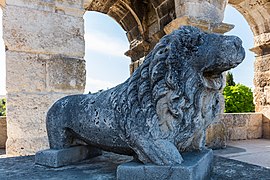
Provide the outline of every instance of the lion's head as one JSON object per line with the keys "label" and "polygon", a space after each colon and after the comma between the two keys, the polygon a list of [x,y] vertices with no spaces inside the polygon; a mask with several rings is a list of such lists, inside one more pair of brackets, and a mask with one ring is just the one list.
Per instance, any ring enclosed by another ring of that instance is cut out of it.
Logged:
{"label": "lion's head", "polygon": [[181,150],[186,149],[191,145],[193,136],[207,127],[216,117],[220,110],[219,103],[219,95],[224,83],[223,72],[235,67],[243,61],[245,54],[241,40],[237,37],[206,33],[194,27],[188,26],[184,26],[169,35],[163,37],[160,41],[146,58],[144,62],[134,73],[129,82],[129,88],[128,93],[131,103],[128,107],[138,106],[145,111],[144,116],[146,126],[149,131],[151,136],[157,139],[164,138],[169,139]]}

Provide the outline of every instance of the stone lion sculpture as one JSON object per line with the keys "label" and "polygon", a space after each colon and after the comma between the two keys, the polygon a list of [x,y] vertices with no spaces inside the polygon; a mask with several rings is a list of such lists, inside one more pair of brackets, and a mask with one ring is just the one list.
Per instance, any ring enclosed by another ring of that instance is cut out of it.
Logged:
{"label": "stone lion sculpture", "polygon": [[237,37],[206,33],[194,27],[184,26],[169,35],[164,36],[145,59],[142,65],[123,83],[111,89],[93,94],[67,96],[57,101],[50,109],[47,115],[47,126],[50,148],[55,149],[67,148],[83,143],[108,151],[128,155],[132,155],[144,163],[152,163],[158,165],[178,165],[183,161],[181,152],[204,149],[205,129],[214,120],[220,111],[219,101],[220,92],[224,83],[223,72],[235,67],[243,61],[245,54],[241,40]]}

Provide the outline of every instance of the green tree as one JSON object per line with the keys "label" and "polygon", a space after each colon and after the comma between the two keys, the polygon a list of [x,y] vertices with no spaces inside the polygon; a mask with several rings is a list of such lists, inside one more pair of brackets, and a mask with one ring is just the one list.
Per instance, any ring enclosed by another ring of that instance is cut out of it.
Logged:
{"label": "green tree", "polygon": [[4,98],[5,99],[0,99],[0,116],[6,116],[6,99]]}
{"label": "green tree", "polygon": [[254,112],[255,108],[254,104],[253,103],[253,94],[250,88],[246,86],[241,84],[238,84],[234,86],[227,86],[225,87],[223,92],[225,100],[225,113],[235,113],[250,112]]}
{"label": "green tree", "polygon": [[226,86],[235,86],[235,83],[233,78],[233,74],[229,72],[226,74]]}

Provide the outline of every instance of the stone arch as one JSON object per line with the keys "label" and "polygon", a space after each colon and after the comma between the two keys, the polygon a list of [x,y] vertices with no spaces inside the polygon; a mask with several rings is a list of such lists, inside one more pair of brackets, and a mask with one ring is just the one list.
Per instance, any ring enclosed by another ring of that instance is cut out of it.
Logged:
{"label": "stone arch", "polygon": [[261,44],[265,44],[265,41],[261,41],[260,35],[270,32],[270,2],[267,0],[262,0],[258,1],[252,0],[241,0],[243,1],[235,0],[230,0],[229,3],[230,4],[242,14],[245,18],[250,26],[252,31],[254,35],[255,44],[254,45],[255,47]]}
{"label": "stone arch", "polygon": [[87,10],[96,11],[107,14],[116,20],[123,28],[127,32],[127,36],[130,43],[130,50],[126,52],[127,56],[131,57],[132,62],[136,62],[135,64],[131,64],[131,69],[136,68],[139,64],[139,60],[145,56],[151,50],[161,37],[165,35],[163,30],[166,25],[172,21],[175,17],[175,9],[174,0],[157,1],[153,0],[145,1],[138,0],[134,1],[124,0],[116,0],[112,1],[108,0],[102,1],[93,1],[87,0],[84,4],[84,8]]}
{"label": "stone arch", "polygon": [[270,15],[269,11],[270,7],[270,3],[268,0],[264,0],[256,1],[255,0],[251,1],[244,0],[242,1],[234,0],[230,0],[229,3],[230,4],[235,8],[245,17],[251,28],[254,34],[254,36],[261,35],[259,34],[265,33],[270,31],[270,25],[269,27],[270,22],[269,17]]}
{"label": "stone arch", "polygon": [[[225,11],[224,22],[227,22],[236,26],[230,31],[225,34],[228,35],[235,35],[241,38],[243,42],[243,47],[245,48],[246,54],[246,58],[239,66],[229,71],[233,73],[235,82],[243,84],[251,88],[253,92],[254,87],[253,82],[254,75],[254,71],[255,53],[249,50],[254,47],[254,36],[249,24],[248,23],[245,18],[239,11],[229,4],[226,8]],[[248,76],[243,76],[242,74],[246,72],[247,74],[248,72]]]}
{"label": "stone arch", "polygon": [[[146,9],[144,9],[144,6],[136,6],[138,2],[137,1],[133,1],[131,2],[126,0],[126,1],[115,0],[113,1],[108,0],[106,1],[87,1],[84,6],[85,9],[91,11],[95,11],[103,13],[108,15],[121,25],[122,28],[126,31],[128,39],[130,43],[130,47],[131,49],[136,46],[140,43],[145,39],[145,29],[143,25],[143,21],[144,13],[146,13]],[[133,60],[135,55],[128,54]],[[141,15],[138,14],[137,11],[141,11]],[[143,46],[143,50],[145,49]]]}
{"label": "stone arch", "polygon": [[[110,88],[119,84],[125,81],[129,76],[129,68],[130,58],[123,54],[129,49],[129,43],[127,38],[126,33],[122,27],[112,18],[106,14],[95,11],[88,11],[84,14],[85,46],[86,46],[85,50],[86,72],[86,82],[85,93],[92,92],[90,93],[96,92],[102,89],[104,90]],[[119,69],[122,69],[120,73]]]}
{"label": "stone arch", "polygon": [[270,4],[269,0],[229,0],[229,3],[243,15],[249,24],[254,36],[254,47],[250,50],[256,53],[256,59],[254,65],[254,83],[255,87],[254,94],[254,100],[256,109],[256,112],[263,112],[263,134],[264,138],[270,138],[270,92],[270,66],[269,62],[270,58]]}

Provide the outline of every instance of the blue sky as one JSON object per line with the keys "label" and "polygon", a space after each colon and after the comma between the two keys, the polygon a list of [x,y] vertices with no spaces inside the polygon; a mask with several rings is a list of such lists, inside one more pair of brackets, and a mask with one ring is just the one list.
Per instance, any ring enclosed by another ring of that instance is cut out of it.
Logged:
{"label": "blue sky", "polygon": [[[119,24],[116,23],[113,19],[106,15],[95,12],[88,12],[84,15],[85,23],[85,32],[86,52],[85,57],[87,69],[87,79],[85,91],[86,93],[90,91],[95,92],[102,89],[106,89],[114,86],[126,80],[129,76],[129,69],[130,59],[123,54],[129,49],[129,44],[124,31]],[[254,54],[247,50],[253,47],[253,36],[247,23],[240,13],[235,10],[235,9],[228,6],[225,12],[224,22],[236,25],[236,26],[232,31],[226,34],[238,35],[243,40],[247,55],[243,63],[233,70],[232,71],[236,83],[241,83],[253,88],[253,64],[255,59]],[[2,39],[0,38],[0,91],[0,95],[5,93],[5,64],[4,45]],[[0,18],[0,24],[2,24],[2,19]],[[0,16],[3,16],[1,11]]]}
{"label": "blue sky", "polygon": [[233,73],[235,82],[243,84],[254,89],[253,81],[254,73],[254,68],[255,54],[248,49],[252,48],[254,44],[252,31],[251,30],[247,22],[241,14],[235,9],[228,5],[225,11],[225,14],[223,22],[236,25],[235,26],[235,28],[226,34],[229,35],[235,35],[241,38],[243,42],[243,46],[245,49],[246,53],[246,57],[244,61],[237,67],[230,71]]}

